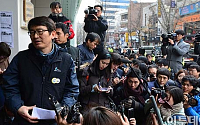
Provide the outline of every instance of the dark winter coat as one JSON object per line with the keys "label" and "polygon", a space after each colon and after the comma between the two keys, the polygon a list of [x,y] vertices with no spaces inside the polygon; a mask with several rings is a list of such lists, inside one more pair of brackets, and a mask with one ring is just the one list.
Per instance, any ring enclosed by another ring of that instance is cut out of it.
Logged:
{"label": "dark winter coat", "polygon": [[[60,103],[71,106],[75,103],[79,93],[79,85],[76,74],[75,70],[75,66],[72,59],[70,55],[65,52],[59,50],[58,46],[54,44],[54,51],[52,55],[46,56],[42,56],[39,51],[34,48],[32,44],[30,44],[29,49],[19,52],[13,59],[3,76],[5,83],[3,86],[7,107],[16,115],[17,115],[15,120],[17,120],[18,124],[28,125],[31,124],[17,114],[18,109],[23,105],[27,106],[31,106],[36,105],[37,107],[52,110],[54,109],[53,103],[49,99],[49,93],[54,96]],[[41,123],[49,125],[56,122],[47,121],[47,123]]]}

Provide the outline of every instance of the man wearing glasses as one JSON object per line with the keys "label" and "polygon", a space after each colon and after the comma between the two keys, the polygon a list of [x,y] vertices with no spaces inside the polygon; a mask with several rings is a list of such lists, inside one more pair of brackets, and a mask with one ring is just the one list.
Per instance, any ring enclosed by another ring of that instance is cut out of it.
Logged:
{"label": "man wearing glasses", "polygon": [[32,123],[36,123],[44,125],[56,125],[55,119],[49,120],[38,120],[38,118],[32,116],[28,113],[34,108],[32,107],[37,107],[49,110],[53,110],[54,108],[53,104],[49,99],[49,94],[53,95],[61,104],[71,106],[76,102],[77,97],[79,93],[79,85],[76,74],[75,69],[75,65],[70,55],[65,52],[61,51],[57,45],[52,42],[56,34],[56,28],[54,22],[50,18],[42,16],[31,19],[28,24],[29,33],[32,43],[29,44],[29,49],[19,52],[13,59],[3,76],[5,83],[3,86],[5,97],[6,106],[15,114],[14,124],[17,123],[20,125],[28,125]]}
{"label": "man wearing glasses", "polygon": [[103,7],[100,5],[95,5],[94,8],[95,9],[97,10],[97,13],[92,15],[94,16],[92,17],[87,15],[90,15],[88,14],[85,15],[85,21],[84,19],[85,24],[84,27],[84,31],[88,33],[94,32],[98,34],[100,36],[101,40],[100,44],[98,45],[96,49],[94,49],[94,51],[95,55],[102,51],[104,47],[104,41],[106,33],[107,28],[108,30],[108,25],[106,19],[105,21],[101,15],[103,10]]}

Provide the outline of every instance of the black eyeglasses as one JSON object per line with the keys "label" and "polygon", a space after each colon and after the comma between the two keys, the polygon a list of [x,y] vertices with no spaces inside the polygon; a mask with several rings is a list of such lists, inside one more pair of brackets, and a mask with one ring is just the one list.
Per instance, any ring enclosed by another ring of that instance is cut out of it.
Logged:
{"label": "black eyeglasses", "polygon": [[29,37],[30,36],[34,36],[36,32],[37,35],[42,35],[45,31],[49,31],[48,30],[44,30],[40,29],[40,30],[33,31],[33,30],[28,32]]}

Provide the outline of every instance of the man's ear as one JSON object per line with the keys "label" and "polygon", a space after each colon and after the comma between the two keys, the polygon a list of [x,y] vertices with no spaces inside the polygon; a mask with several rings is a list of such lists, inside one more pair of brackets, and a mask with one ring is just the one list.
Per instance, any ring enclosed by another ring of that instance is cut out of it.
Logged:
{"label": "man's ear", "polygon": [[67,39],[69,37],[69,33],[66,33],[65,36]]}
{"label": "man's ear", "polygon": [[54,39],[56,35],[57,35],[55,30],[53,31],[52,31],[50,35],[52,38],[50,39]]}

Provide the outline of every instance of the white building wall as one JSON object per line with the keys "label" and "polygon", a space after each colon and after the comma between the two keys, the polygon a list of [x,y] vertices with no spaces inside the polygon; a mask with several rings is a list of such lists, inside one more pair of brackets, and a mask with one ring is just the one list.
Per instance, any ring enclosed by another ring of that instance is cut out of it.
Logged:
{"label": "white building wall", "polygon": [[21,8],[23,8],[23,0],[0,0],[0,5],[1,11],[9,11],[13,12],[13,22],[14,38],[14,48],[11,48],[12,53],[11,54],[10,59],[12,59],[19,51],[24,50],[28,48],[28,45],[31,41],[27,33],[27,30],[22,29],[21,26],[21,21],[23,18],[23,14],[21,14],[22,12],[21,13]]}

